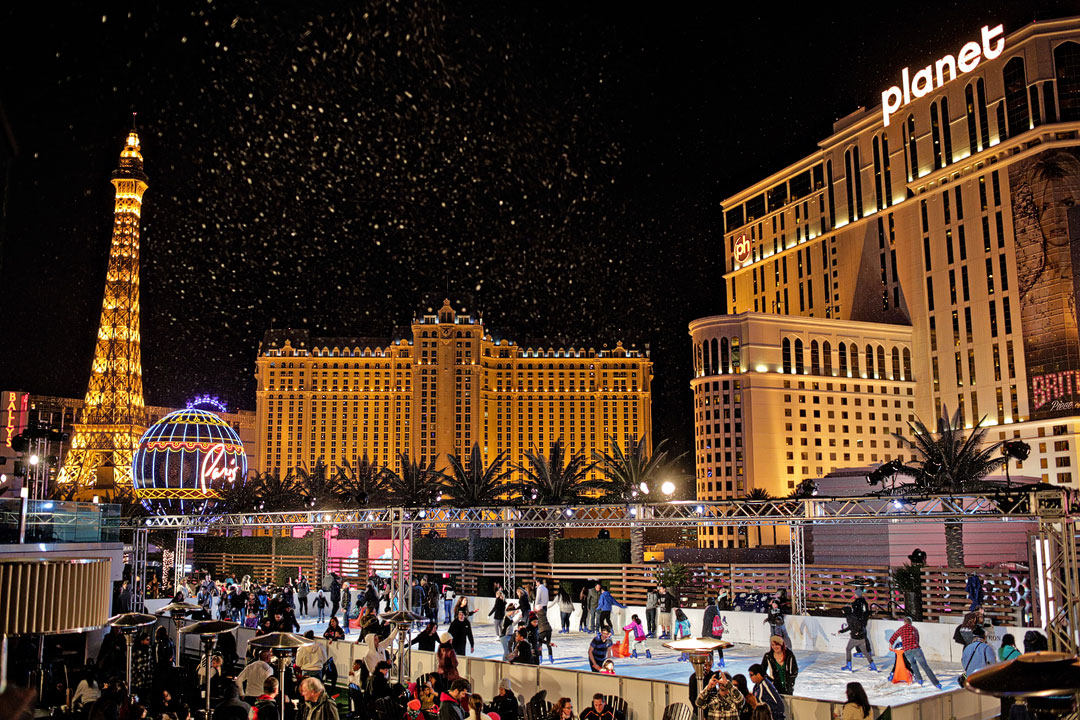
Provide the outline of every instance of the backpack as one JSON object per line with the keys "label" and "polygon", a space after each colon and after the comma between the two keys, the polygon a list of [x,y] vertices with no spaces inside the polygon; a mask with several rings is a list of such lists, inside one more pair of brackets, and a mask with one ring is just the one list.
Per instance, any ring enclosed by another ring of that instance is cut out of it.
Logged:
{"label": "backpack", "polygon": [[323,676],[322,682],[328,687],[335,686],[338,678],[338,671],[332,656],[327,658],[322,670]]}
{"label": "backpack", "polygon": [[718,612],[712,619],[711,634],[714,638],[718,638],[723,635],[724,629],[723,622],[721,617]]}
{"label": "backpack", "polygon": [[279,710],[275,701],[267,699],[258,701],[253,705],[249,714],[249,720],[274,720],[279,714]]}

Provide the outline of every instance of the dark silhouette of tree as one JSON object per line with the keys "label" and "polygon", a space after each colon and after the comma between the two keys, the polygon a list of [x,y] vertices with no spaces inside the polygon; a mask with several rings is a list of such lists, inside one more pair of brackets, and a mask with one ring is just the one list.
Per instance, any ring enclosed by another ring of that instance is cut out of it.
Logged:
{"label": "dark silhouette of tree", "polygon": [[[482,507],[499,504],[504,496],[510,494],[505,481],[509,476],[510,470],[507,466],[508,456],[507,452],[501,452],[486,466],[479,443],[474,443],[466,464],[455,454],[449,454],[450,472],[444,475],[445,482],[444,495],[454,507],[466,508],[471,507]],[[474,562],[476,547],[480,534],[479,529],[470,527],[468,534],[468,561]]]}
{"label": "dark silhouette of tree", "polygon": [[[660,496],[660,486],[666,480],[673,480],[683,476],[676,464],[681,455],[670,457],[664,447],[666,440],[660,441],[649,455],[646,436],[630,441],[628,448],[620,447],[615,439],[609,436],[607,452],[594,451],[595,463],[606,479],[602,489],[606,500],[622,503],[643,503]],[[631,562],[640,563],[644,561],[644,527],[637,526],[631,529]]]}
{"label": "dark silhouette of tree", "polygon": [[[1002,442],[986,443],[987,428],[983,427],[984,416],[969,432],[965,431],[959,409],[950,418],[947,408],[943,408],[943,414],[937,421],[936,431],[929,428],[919,419],[909,422],[910,438],[898,433],[893,433],[901,448],[907,445],[919,455],[912,468],[905,467],[905,471],[919,478],[923,487],[931,492],[942,493],[980,492],[985,489],[984,478],[1003,467],[1006,461],[1000,452]],[[945,521],[946,551],[949,567],[964,567],[962,521]]]}
{"label": "dark silhouette of tree", "polygon": [[[589,475],[596,463],[590,462],[583,452],[567,454],[562,438],[550,445],[549,453],[545,455],[535,449],[524,453],[525,462],[514,467],[524,475],[524,481],[512,487],[527,502],[538,505],[551,505],[556,506],[586,503],[592,499],[591,495],[603,487],[603,482],[590,480]],[[562,535],[562,528],[553,528],[548,530],[548,563],[554,563],[555,540]]]}

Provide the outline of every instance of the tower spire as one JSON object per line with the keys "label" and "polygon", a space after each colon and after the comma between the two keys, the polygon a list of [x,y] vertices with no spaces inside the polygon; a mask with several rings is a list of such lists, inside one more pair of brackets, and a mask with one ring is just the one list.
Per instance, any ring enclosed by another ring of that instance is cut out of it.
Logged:
{"label": "tower spire", "polygon": [[134,123],[120,152],[119,165],[110,178],[115,190],[113,233],[100,322],[81,423],[76,424],[70,450],[58,478],[60,484],[75,483],[79,492],[132,486],[132,458],[146,425],[141,374],[139,275],[140,224],[142,197],[149,184],[144,173],[140,142]]}

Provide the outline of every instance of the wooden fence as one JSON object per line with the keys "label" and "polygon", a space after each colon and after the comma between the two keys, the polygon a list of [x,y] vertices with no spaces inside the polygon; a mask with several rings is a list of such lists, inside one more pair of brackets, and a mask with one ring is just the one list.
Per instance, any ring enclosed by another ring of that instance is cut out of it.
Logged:
{"label": "wooden fence", "polygon": [[298,569],[302,567],[304,575],[312,578],[315,573],[315,559],[310,555],[281,555],[218,553],[194,553],[190,560],[194,570],[212,570],[215,577],[222,578],[230,575],[239,580],[244,575],[249,573],[256,582],[274,582],[281,575],[296,578],[298,574]]}
{"label": "wooden fence", "polygon": [[[922,602],[924,619],[932,621],[963,616],[971,605],[965,588],[969,574],[977,574],[982,579],[985,612],[997,624],[1019,624],[1031,613],[1032,597],[1029,573],[1002,569],[956,569],[929,566],[923,571]],[[865,565],[807,565],[806,572],[807,605],[810,609],[835,611],[851,601],[855,582],[865,585],[864,596],[879,615],[904,612],[904,595],[892,588],[889,567]],[[544,578],[553,593],[566,581],[579,588],[587,580],[600,580],[623,603],[642,605],[649,587],[656,584],[656,574],[662,566],[654,564],[627,565],[516,563],[515,575],[520,581]],[[686,607],[703,607],[706,596],[713,596],[723,589],[732,597],[738,593],[775,593],[783,589],[790,593],[790,573],[788,564],[704,564],[690,567],[690,581],[678,589],[681,603]],[[270,580],[282,572],[294,577],[298,566],[311,578],[316,570],[311,556],[279,556],[197,552],[193,558],[197,568],[213,568],[216,575],[251,573],[256,580]],[[412,574],[452,578],[460,594],[476,595],[481,588],[479,579],[502,580],[502,563],[413,559]],[[392,567],[389,559],[332,558],[330,569],[352,584],[363,583],[371,573],[388,576]]]}

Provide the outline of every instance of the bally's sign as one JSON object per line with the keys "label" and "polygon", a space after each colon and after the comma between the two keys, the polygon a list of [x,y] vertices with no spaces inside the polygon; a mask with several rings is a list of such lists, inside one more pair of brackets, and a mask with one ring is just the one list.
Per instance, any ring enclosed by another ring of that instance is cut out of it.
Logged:
{"label": "bally's sign", "polygon": [[908,67],[902,69],[900,85],[891,87],[882,93],[883,122],[886,127],[890,125],[890,116],[897,112],[914,99],[920,98],[939,88],[949,81],[974,70],[982,59],[992,60],[1000,56],[1004,50],[1005,42],[1003,26],[999,25],[993,28],[986,26],[981,27],[981,43],[972,40],[963,45],[955,57],[950,54],[919,70],[912,76]]}

